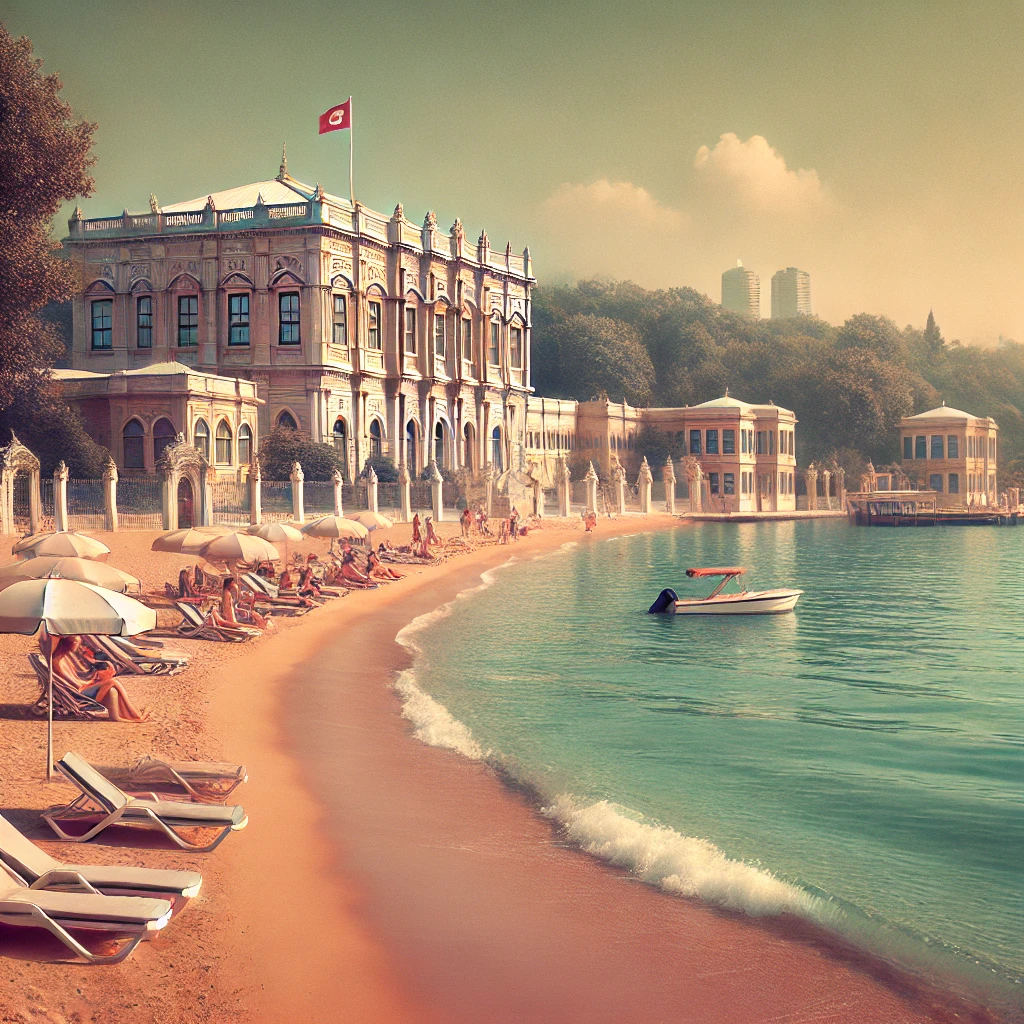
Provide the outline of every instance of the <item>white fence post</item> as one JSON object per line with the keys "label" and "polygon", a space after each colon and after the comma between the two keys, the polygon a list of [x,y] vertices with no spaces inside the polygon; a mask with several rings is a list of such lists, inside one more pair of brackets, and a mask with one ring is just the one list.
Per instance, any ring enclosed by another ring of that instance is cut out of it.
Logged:
{"label": "white fence post", "polygon": [[63,532],[68,530],[68,514],[67,491],[69,472],[65,462],[61,460],[54,472],[53,477],[54,525],[54,532]]}
{"label": "white fence post", "polygon": [[443,521],[443,478],[440,473],[435,460],[431,460],[430,467],[430,480],[432,497],[433,515],[435,522],[439,522]]}
{"label": "white fence post", "polygon": [[343,479],[340,472],[336,469],[333,473],[332,478],[333,487],[334,515],[338,517],[343,517]]}
{"label": "white fence post", "polygon": [[597,513],[598,497],[598,485],[599,479],[591,460],[588,471],[584,479],[586,486],[587,507],[589,511]]}
{"label": "white fence post", "polygon": [[250,502],[250,525],[259,526],[262,522],[262,486],[261,467],[258,457],[253,457],[248,481]]}
{"label": "white fence post", "polygon": [[651,510],[653,477],[646,456],[644,456],[640,469],[637,483],[638,485],[640,513],[644,514],[650,514]]}
{"label": "white fence post", "polygon": [[300,463],[296,461],[293,464],[291,472],[293,516],[294,521],[301,523],[305,521],[304,516],[304,475]]}
{"label": "white fence post", "polygon": [[412,518],[411,497],[411,479],[409,470],[407,465],[404,461],[399,467],[398,476],[399,492],[401,516],[403,522],[411,522]]}
{"label": "white fence post", "polygon": [[667,459],[663,471],[663,475],[665,491],[666,512],[673,515],[675,514],[675,494],[676,480],[674,468],[674,464],[670,455]]}
{"label": "white fence post", "polygon": [[[117,500],[118,470],[112,458],[108,458],[103,474],[103,481],[105,520],[106,531],[117,532],[119,527]],[[56,501],[56,488],[55,490],[55,503]]]}
{"label": "white fence post", "polygon": [[366,477],[367,487],[367,503],[368,511],[374,513],[378,513],[378,478],[372,466],[368,464]]}

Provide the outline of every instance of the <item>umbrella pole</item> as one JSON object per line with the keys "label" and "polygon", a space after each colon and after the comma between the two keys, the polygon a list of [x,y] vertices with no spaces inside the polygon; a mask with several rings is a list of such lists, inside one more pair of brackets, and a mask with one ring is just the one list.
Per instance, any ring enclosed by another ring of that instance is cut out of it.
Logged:
{"label": "umbrella pole", "polygon": [[46,776],[47,781],[52,780],[53,750],[53,671],[52,667],[53,649],[53,638],[49,636],[47,646],[48,651],[47,662],[48,674],[47,723],[47,753]]}

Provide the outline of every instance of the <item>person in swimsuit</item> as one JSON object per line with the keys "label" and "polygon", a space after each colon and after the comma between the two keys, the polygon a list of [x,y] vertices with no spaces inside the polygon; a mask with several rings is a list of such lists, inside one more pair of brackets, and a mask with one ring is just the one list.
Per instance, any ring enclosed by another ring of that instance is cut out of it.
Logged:
{"label": "person in swimsuit", "polygon": [[372,578],[376,578],[389,581],[393,581],[403,579],[404,575],[383,564],[380,560],[376,552],[371,549],[367,557],[366,576]]}
{"label": "person in swimsuit", "polygon": [[412,522],[412,545],[418,544],[421,540],[421,522],[418,513],[415,513]]}
{"label": "person in swimsuit", "polygon": [[[81,636],[64,636],[57,638],[40,639],[41,648],[55,641],[52,656],[53,672],[65,682],[75,687],[79,692],[103,705],[112,721],[142,722],[149,718],[148,711],[134,707],[121,684],[115,678],[115,667],[108,662],[100,662],[84,647]],[[85,674],[80,670],[77,663],[84,663],[86,667]]]}
{"label": "person in swimsuit", "polygon": [[426,519],[426,541],[427,545],[434,545],[443,546],[443,542],[434,529],[432,518],[429,515]]}

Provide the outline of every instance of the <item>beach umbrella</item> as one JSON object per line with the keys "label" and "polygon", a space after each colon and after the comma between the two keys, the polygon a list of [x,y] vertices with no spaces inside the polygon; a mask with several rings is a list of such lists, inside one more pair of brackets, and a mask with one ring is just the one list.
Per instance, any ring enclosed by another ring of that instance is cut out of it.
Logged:
{"label": "beach umbrella", "polygon": [[365,526],[353,520],[338,516],[326,515],[302,526],[302,532],[308,536],[323,538],[338,539],[361,541],[368,537],[369,531]]}
{"label": "beach umbrella", "polygon": [[289,544],[300,542],[304,539],[302,533],[295,527],[285,523],[272,522],[255,525],[249,527],[248,533],[258,537],[273,544],[284,544],[285,550],[285,565],[287,566],[289,559]]}
{"label": "beach umbrella", "polygon": [[248,561],[273,561],[280,557],[276,548],[269,542],[259,537],[243,533],[232,533],[227,535],[208,539],[201,552],[204,557],[212,561],[227,562]]}
{"label": "beach umbrella", "polygon": [[103,560],[110,554],[110,550],[105,544],[86,535],[70,532],[53,533],[34,535],[18,542],[12,547],[12,552],[22,559],[43,556],[83,558]]}
{"label": "beach umbrella", "polygon": [[19,580],[48,578],[61,578],[90,584],[123,594],[131,587],[139,588],[138,579],[116,568],[94,560],[82,558],[62,558],[42,555],[19,561],[0,567],[0,588],[6,587]]}
{"label": "beach umbrella", "polygon": [[167,532],[155,539],[150,550],[184,554],[198,554],[209,541],[215,537],[233,533],[230,528],[222,526],[207,526],[209,527],[187,528]]}
{"label": "beach umbrella", "polygon": [[[0,592],[0,633],[34,634],[42,627],[52,636],[96,634],[132,636],[154,628],[156,624],[156,612],[130,597],[86,583],[57,578],[18,581]],[[48,644],[47,656],[48,673],[47,700],[47,779],[52,777],[53,749],[53,705],[52,644]]]}
{"label": "beach umbrella", "polygon": [[377,512],[365,511],[355,516],[354,521],[365,527],[369,532],[379,528],[386,529],[391,528],[394,524],[391,519]]}

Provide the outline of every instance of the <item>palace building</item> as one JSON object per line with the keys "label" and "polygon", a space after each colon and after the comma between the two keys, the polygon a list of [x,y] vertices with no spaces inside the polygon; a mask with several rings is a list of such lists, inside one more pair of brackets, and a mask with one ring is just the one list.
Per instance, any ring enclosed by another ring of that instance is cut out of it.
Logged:
{"label": "palace building", "polygon": [[390,218],[291,178],[284,160],[277,177],[163,207],[152,197],[150,212],[87,220],[76,209],[65,244],[81,270],[82,288],[74,300],[72,369],[58,373],[93,436],[110,449],[120,470],[151,471],[167,437],[182,433],[206,451],[218,475],[240,474],[265,432],[286,425],[342,451],[352,480],[372,454],[385,455],[419,473],[433,458],[444,469],[508,468],[514,452],[521,457],[530,384],[531,289],[534,283],[529,251],[492,250],[486,232],[471,244],[458,220],[444,234],[430,212],[420,226],[407,220],[400,203]]}

